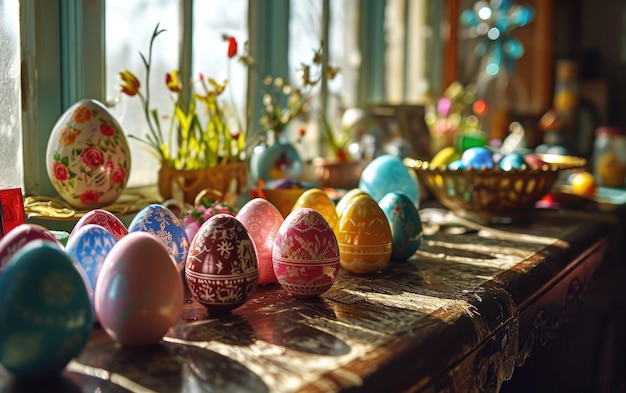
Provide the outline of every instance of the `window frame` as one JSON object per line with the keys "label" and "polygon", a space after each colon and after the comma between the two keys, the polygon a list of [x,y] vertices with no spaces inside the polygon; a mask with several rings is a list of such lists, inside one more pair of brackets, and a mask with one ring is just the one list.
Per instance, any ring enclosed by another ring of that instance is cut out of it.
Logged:
{"label": "window frame", "polygon": [[[92,98],[105,102],[105,0],[92,0],[88,2],[68,0],[21,0],[20,5],[23,84],[23,101],[24,185],[25,195],[58,195],[47,176],[45,161],[47,142],[50,133],[58,118],[70,105],[83,98]],[[361,61],[358,71],[357,106],[365,107],[370,104],[383,102],[385,97],[384,56],[379,55],[385,51],[384,19],[386,0],[358,0],[358,36]],[[288,76],[288,24],[290,0],[251,0],[249,4],[248,24],[251,37],[251,53],[271,74]],[[260,84],[253,72],[248,75],[248,113],[259,113],[261,104]],[[180,55],[181,73],[191,74],[191,61],[187,60],[191,51],[191,24],[182,22],[184,38]],[[193,1],[181,1],[184,18],[190,18],[193,7]],[[322,0],[324,5],[328,10],[329,0]]]}

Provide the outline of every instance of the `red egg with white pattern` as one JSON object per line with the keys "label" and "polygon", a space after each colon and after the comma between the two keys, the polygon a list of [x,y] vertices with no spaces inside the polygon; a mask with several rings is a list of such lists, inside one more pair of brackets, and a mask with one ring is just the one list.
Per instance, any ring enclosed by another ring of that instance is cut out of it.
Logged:
{"label": "red egg with white pattern", "polygon": [[339,269],[339,249],[336,236],[326,219],[318,212],[311,208],[301,208],[291,212],[282,223],[275,240],[272,253],[273,268],[279,283],[287,292],[297,297],[308,298],[319,296],[330,289],[336,280]]}
{"label": "red egg with white pattern", "polygon": [[0,239],[0,276],[6,265],[13,256],[28,243],[37,239],[49,241],[63,250],[63,246],[52,233],[46,228],[40,225],[28,223],[24,223],[17,226]]}
{"label": "red egg with white pattern", "polygon": [[84,226],[90,224],[98,225],[104,228],[112,234],[118,240],[128,234],[128,230],[121,220],[115,214],[103,209],[93,209],[84,214],[75,225],[69,236],[71,238]]}
{"label": "red egg with white pattern", "polygon": [[218,214],[213,216],[202,225],[194,237],[187,256],[185,268],[185,277],[192,296],[211,313],[217,314],[226,313],[244,304],[253,294],[257,287],[259,271],[255,246],[245,226],[236,218],[228,214]]}

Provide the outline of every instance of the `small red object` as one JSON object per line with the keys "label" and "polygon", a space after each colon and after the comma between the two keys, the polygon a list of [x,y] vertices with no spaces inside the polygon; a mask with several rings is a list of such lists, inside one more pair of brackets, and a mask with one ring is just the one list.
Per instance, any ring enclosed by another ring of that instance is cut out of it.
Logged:
{"label": "small red object", "polygon": [[4,236],[8,232],[21,224],[25,223],[25,216],[22,191],[20,187],[11,187],[3,185],[0,185],[0,219],[1,223],[0,228],[0,237]]}

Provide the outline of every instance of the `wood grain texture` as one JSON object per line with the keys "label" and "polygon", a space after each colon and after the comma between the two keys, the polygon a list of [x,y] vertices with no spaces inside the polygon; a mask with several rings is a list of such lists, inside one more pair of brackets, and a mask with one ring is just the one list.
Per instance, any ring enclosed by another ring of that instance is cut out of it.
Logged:
{"label": "wood grain texture", "polygon": [[[426,237],[419,251],[406,263],[391,262],[382,272],[371,275],[355,275],[342,270],[334,286],[319,298],[305,300],[294,298],[276,285],[259,287],[251,300],[225,317],[210,316],[203,307],[188,297],[180,323],[170,331],[160,345],[138,348],[123,348],[114,343],[99,328],[95,329],[88,348],[68,366],[60,380],[46,386],[71,386],[74,391],[93,391],[97,386],[103,391],[142,390],[164,392],[201,391],[316,392],[355,391],[411,391],[437,392],[496,391],[533,350],[567,321],[567,313],[581,301],[597,267],[601,262],[612,225],[605,221],[545,213],[534,216],[528,223],[492,228],[483,227],[458,235],[438,233]],[[22,386],[0,370],[0,392],[18,392]]]}

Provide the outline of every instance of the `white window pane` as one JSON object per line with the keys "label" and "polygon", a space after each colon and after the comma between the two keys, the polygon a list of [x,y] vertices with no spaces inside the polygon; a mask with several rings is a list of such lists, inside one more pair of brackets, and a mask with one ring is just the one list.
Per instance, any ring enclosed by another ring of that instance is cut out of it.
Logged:
{"label": "white window pane", "polygon": [[[228,86],[226,92],[222,95],[223,104],[237,111],[237,115],[244,125],[247,85],[247,67],[237,60],[244,52],[244,46],[248,38],[248,0],[229,0],[226,6],[223,0],[203,0],[194,2],[193,60],[192,65],[192,72],[193,78],[197,78],[200,73],[206,78],[214,78],[219,84],[228,79]],[[238,44],[238,54],[229,60],[228,56],[228,44],[223,40],[222,35],[235,37]]]}
{"label": "white window pane", "polygon": [[20,75],[19,34],[19,0],[0,0],[0,106],[2,110],[0,114],[0,184],[23,187],[22,141],[21,134]]}
{"label": "white window pane", "polygon": [[[148,127],[139,98],[135,96],[130,97],[120,93],[120,81],[118,73],[127,69],[137,76],[142,84],[141,89],[145,89],[146,83],[145,69],[139,53],[148,58],[150,38],[157,24],[166,31],[158,36],[155,40],[150,78],[150,107],[157,109],[162,116],[161,120],[165,122],[162,126],[163,130],[168,130],[167,120],[172,110],[171,97],[165,83],[166,74],[178,68],[178,60],[180,36],[179,16],[180,12],[180,3],[176,0],[106,0],[106,39],[107,101],[116,103],[112,110],[119,120],[126,135],[144,136],[148,131]],[[132,161],[132,165],[129,186],[138,186],[156,183],[159,161],[148,153],[144,145],[129,137]]]}

